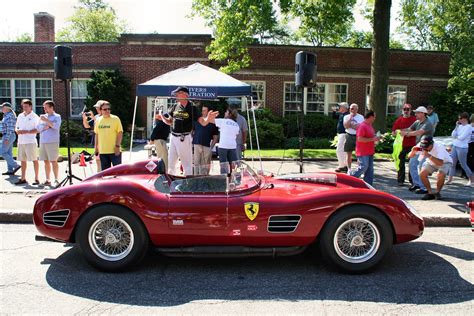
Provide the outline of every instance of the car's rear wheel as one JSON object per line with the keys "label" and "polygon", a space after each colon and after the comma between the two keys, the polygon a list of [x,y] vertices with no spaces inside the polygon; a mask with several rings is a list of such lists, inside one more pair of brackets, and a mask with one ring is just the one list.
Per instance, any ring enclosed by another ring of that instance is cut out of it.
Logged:
{"label": "car's rear wheel", "polygon": [[99,269],[107,271],[116,271],[123,270],[139,263],[144,257],[148,249],[149,241],[145,227],[136,215],[126,208],[116,205],[102,205],[88,211],[80,220],[76,232],[76,240],[86,260],[93,266]]}
{"label": "car's rear wheel", "polygon": [[369,206],[358,205],[349,207],[339,211],[331,217],[325,225],[320,237],[320,243],[321,251],[325,259],[344,271],[356,273],[359,272],[365,272],[375,267],[383,258],[393,243],[393,235],[391,226],[386,217],[377,210]]}

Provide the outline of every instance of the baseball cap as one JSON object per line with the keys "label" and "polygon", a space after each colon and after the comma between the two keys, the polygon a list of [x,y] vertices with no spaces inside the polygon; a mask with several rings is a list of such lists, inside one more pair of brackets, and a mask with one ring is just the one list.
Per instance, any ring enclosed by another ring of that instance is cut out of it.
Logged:
{"label": "baseball cap", "polygon": [[433,137],[429,135],[423,135],[420,141],[420,147],[424,149],[428,148],[428,147],[434,143]]}
{"label": "baseball cap", "polygon": [[415,111],[414,109],[415,114],[417,112],[425,113],[426,114],[428,113],[427,109],[423,106],[419,106]]}
{"label": "baseball cap", "polygon": [[185,93],[189,94],[189,89],[185,86],[180,86],[178,87],[174,90],[172,91],[172,95],[176,95],[176,94],[181,91],[183,92],[187,92]]}
{"label": "baseball cap", "polygon": [[12,111],[13,109],[13,105],[12,107],[11,103],[7,102],[5,102],[0,106],[3,107],[7,107],[11,109]]}
{"label": "baseball cap", "polygon": [[348,110],[349,106],[347,102],[342,102],[338,103],[339,106],[342,107],[340,106],[347,108]]}
{"label": "baseball cap", "polygon": [[98,100],[97,103],[92,107],[96,108],[100,108],[101,106],[102,105],[106,102],[108,101],[102,100]]}

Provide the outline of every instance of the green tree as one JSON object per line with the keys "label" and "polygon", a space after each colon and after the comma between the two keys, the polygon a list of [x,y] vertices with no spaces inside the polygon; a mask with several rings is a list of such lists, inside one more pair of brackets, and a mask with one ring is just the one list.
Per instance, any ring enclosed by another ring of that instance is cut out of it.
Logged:
{"label": "green tree", "polygon": [[15,42],[33,42],[33,39],[31,34],[29,33],[24,33],[20,35],[15,39]]}
{"label": "green tree", "polygon": [[120,118],[125,130],[132,121],[133,115],[133,105],[131,93],[131,83],[129,79],[122,75],[120,71],[116,70],[105,70],[103,71],[93,71],[90,78],[92,78],[87,83],[88,96],[85,101],[88,108],[91,109],[94,104],[99,100],[108,100],[111,104],[112,110],[112,114],[116,115]]}
{"label": "green tree", "polygon": [[406,35],[410,47],[414,49],[448,51],[452,53],[451,72],[455,76],[459,73],[466,67],[473,68],[474,62],[474,6],[471,0],[402,0],[401,23],[399,30]]}
{"label": "green tree", "polygon": [[357,0],[281,0],[280,3],[282,12],[292,18],[300,20],[300,25],[297,32],[299,38],[310,42],[315,46],[338,46],[341,41],[349,34],[352,24],[354,20],[352,10]]}
{"label": "green tree", "polygon": [[75,7],[75,11],[72,16],[67,19],[70,24],[59,31],[56,37],[58,42],[110,42],[117,41],[121,33],[126,32],[126,25],[124,21],[118,18],[113,8],[103,1],[101,0],[79,0],[79,6]]}
{"label": "green tree", "polygon": [[[371,48],[373,40],[373,33],[366,31],[360,31],[354,30],[349,33],[349,35],[342,45],[348,47],[367,48]],[[391,49],[405,49],[405,46],[400,41],[390,38],[389,47]]]}
{"label": "green tree", "polygon": [[373,25],[374,37],[372,51],[371,66],[370,98],[368,108],[376,112],[376,119],[374,123],[374,127],[376,130],[385,131],[386,126],[385,122],[386,118],[387,92],[388,80],[389,38],[390,40],[390,18],[391,0],[375,0],[374,9],[374,16]]}

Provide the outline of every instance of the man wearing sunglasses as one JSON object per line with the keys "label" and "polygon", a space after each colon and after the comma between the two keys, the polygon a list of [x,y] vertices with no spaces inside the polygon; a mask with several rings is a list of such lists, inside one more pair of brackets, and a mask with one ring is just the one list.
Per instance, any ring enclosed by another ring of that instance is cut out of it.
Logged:
{"label": "man wearing sunglasses", "polygon": [[94,126],[95,138],[95,152],[96,156],[99,154],[101,166],[101,170],[109,169],[112,165],[115,166],[121,164],[121,145],[123,133],[122,125],[120,119],[116,116],[111,114],[111,106],[108,101],[104,101],[100,106],[100,111],[102,116],[98,118]]}
{"label": "man wearing sunglasses", "polygon": [[[402,149],[399,156],[399,165],[397,177],[397,181],[399,186],[403,186],[405,181],[406,175],[405,169],[406,157],[407,155],[416,144],[416,136],[406,136],[403,138]],[[408,104],[404,104],[403,109],[402,115],[394,122],[392,129],[392,134],[395,135],[397,130],[403,130],[408,128],[417,120],[411,113],[412,105],[407,103]],[[409,181],[413,186],[413,182],[410,173],[409,176]]]}
{"label": "man wearing sunglasses", "polygon": [[[425,135],[421,139],[418,145],[413,148],[409,155],[410,159],[414,157],[419,153],[425,159],[419,175],[421,180],[426,187],[427,193],[423,196],[422,200],[426,200],[441,199],[440,191],[444,185],[446,176],[453,165],[453,160],[443,144],[434,141],[432,136]],[[437,189],[436,193],[433,192],[428,177],[436,171],[438,171],[436,185]]]}

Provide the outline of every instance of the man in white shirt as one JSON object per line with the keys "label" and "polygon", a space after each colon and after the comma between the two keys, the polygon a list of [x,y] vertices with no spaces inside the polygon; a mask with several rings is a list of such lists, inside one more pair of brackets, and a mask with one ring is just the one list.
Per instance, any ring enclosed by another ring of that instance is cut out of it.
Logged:
{"label": "man in white shirt", "polygon": [[348,169],[347,173],[350,174],[351,169],[352,157],[352,153],[355,149],[356,145],[356,131],[358,127],[364,120],[364,116],[358,113],[358,104],[352,103],[349,108],[350,114],[344,116],[343,123],[346,133],[346,139],[344,145],[344,151],[347,155],[347,169]]}
{"label": "man in white shirt", "polygon": [[19,185],[27,184],[26,177],[27,161],[33,161],[35,176],[35,180],[32,185],[39,185],[38,172],[39,174],[39,167],[37,149],[37,143],[36,134],[38,133],[37,128],[40,121],[39,116],[32,111],[32,102],[27,99],[23,99],[21,103],[23,111],[18,117],[17,120],[15,130],[18,136],[18,147],[17,160],[21,161],[21,179],[14,184]]}
{"label": "man in white shirt", "polygon": [[[446,176],[453,164],[453,160],[443,144],[434,141],[432,135],[424,135],[421,139],[418,145],[413,148],[409,155],[410,158],[415,156],[417,152],[423,152],[419,155],[423,155],[425,160],[422,166],[419,176],[426,188],[427,192],[422,199],[425,200],[441,199],[440,191],[444,185]],[[433,193],[428,177],[436,171],[438,171],[437,180],[437,192]]]}

